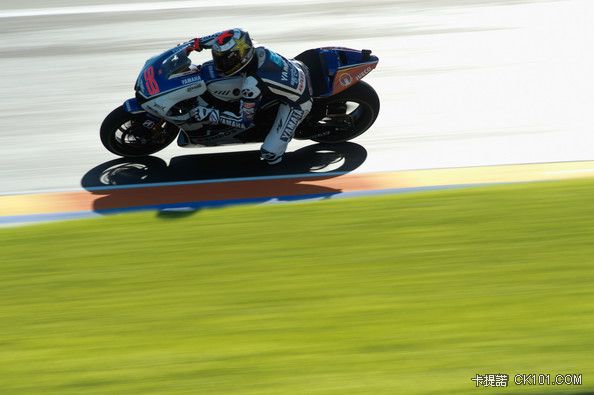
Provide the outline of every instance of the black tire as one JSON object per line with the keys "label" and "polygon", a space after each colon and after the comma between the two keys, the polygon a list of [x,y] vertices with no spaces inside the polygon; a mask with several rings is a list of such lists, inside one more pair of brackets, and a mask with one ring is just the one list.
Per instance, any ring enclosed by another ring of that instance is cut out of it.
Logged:
{"label": "black tire", "polygon": [[[355,85],[342,92],[337,95],[324,99],[318,103],[314,102],[314,106],[321,106],[316,111],[322,111],[327,116],[320,119],[314,126],[316,136],[310,139],[314,141],[322,143],[341,143],[355,138],[361,135],[371,127],[377,118],[380,108],[380,101],[375,89],[365,82],[361,81]],[[352,102],[358,106],[351,112],[348,112],[348,108],[342,106]],[[332,114],[334,108],[345,109],[337,114],[328,116],[327,114]],[[336,122],[348,122],[342,127],[336,127]],[[327,119],[331,119],[331,123],[327,123]],[[320,137],[320,133],[328,133]]]}
{"label": "black tire", "polygon": [[179,131],[177,127],[164,121],[154,121],[148,118],[146,113],[134,114],[129,113],[121,106],[112,111],[104,120],[100,129],[100,133],[101,141],[107,150],[117,155],[124,157],[141,157],[150,155],[163,149],[169,145],[176,137]]}

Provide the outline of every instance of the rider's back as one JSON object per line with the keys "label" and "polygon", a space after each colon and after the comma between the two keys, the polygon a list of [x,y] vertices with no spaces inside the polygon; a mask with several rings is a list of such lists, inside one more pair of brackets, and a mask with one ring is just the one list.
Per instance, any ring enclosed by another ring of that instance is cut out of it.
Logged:
{"label": "rider's back", "polygon": [[301,101],[307,87],[305,67],[297,61],[288,59],[264,47],[256,47],[257,67],[255,76],[268,92],[283,101],[297,103]]}

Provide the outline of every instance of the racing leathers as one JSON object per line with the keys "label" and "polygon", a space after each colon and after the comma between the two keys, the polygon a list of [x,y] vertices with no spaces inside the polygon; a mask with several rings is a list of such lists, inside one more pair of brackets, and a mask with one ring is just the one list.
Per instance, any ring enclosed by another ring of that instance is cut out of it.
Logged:
{"label": "racing leathers", "polygon": [[[197,121],[220,124],[242,129],[247,129],[253,126],[255,116],[264,97],[280,101],[277,115],[272,127],[261,146],[261,159],[271,164],[275,164],[281,161],[289,143],[293,137],[299,124],[306,118],[312,107],[312,95],[311,84],[307,67],[299,61],[288,59],[264,47],[256,47],[253,58],[247,66],[241,70],[240,74],[243,78],[240,103],[240,113],[236,114],[227,111],[221,112],[211,107],[199,106],[194,109],[192,114]],[[210,49],[221,33],[195,40],[194,49]]]}

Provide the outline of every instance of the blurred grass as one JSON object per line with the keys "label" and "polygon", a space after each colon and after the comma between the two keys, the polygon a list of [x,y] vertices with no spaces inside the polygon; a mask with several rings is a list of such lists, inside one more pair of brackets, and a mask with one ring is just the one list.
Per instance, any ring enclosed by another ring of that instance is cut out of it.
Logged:
{"label": "blurred grass", "polygon": [[[594,201],[594,180],[482,188],[302,204],[205,210],[187,218],[163,219],[149,213],[0,230],[0,393],[9,394],[362,394],[572,393],[594,389]],[[481,373],[583,373],[583,387],[517,387],[500,390],[475,388],[471,378]]]}

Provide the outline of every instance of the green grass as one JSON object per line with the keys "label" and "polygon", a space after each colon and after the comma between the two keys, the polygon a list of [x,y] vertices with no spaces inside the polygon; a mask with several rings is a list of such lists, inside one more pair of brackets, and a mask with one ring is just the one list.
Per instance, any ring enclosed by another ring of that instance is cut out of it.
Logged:
{"label": "green grass", "polygon": [[[594,386],[594,181],[565,182],[506,186],[291,205],[275,205],[206,210],[187,217],[164,217],[149,213],[0,230],[0,394],[367,394],[584,393]],[[477,373],[533,373],[582,373],[584,385],[577,387],[524,387],[476,389],[471,379]]]}

